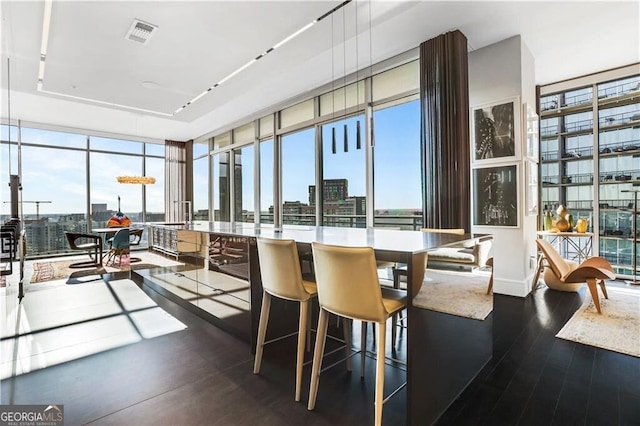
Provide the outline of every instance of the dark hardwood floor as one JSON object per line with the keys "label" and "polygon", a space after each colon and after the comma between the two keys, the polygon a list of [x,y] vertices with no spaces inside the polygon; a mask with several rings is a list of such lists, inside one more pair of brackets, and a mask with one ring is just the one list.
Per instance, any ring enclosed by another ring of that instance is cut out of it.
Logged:
{"label": "dark hardwood floor", "polygon": [[[359,377],[359,357],[353,357],[353,373],[347,374],[342,364],[322,373],[316,411],[306,410],[307,391],[303,392],[303,402],[294,402],[295,339],[289,339],[266,347],[261,375],[252,375],[253,358],[248,344],[226,333],[148,288],[144,291],[160,306],[188,326],[185,330],[114,349],[5,380],[1,384],[2,404],[64,404],[66,424],[165,425],[368,425],[373,423],[374,362],[369,358],[364,382]],[[554,336],[580,305],[585,293],[563,293],[540,289],[526,299],[498,295],[494,296],[493,329],[493,357],[468,387],[438,420],[438,425],[640,425],[640,359],[559,339]],[[384,425],[405,425],[405,391],[385,405]],[[387,391],[404,382],[406,373],[400,368],[386,368]],[[304,389],[308,389],[310,365],[305,368]]]}
{"label": "dark hardwood floor", "polygon": [[[630,356],[556,338],[556,334],[580,306],[585,295],[584,287],[579,293],[564,293],[542,288],[525,299],[494,295],[494,343],[492,359],[439,420],[437,425],[640,425],[640,359]],[[628,335],[629,339],[640,339],[640,336]]]}

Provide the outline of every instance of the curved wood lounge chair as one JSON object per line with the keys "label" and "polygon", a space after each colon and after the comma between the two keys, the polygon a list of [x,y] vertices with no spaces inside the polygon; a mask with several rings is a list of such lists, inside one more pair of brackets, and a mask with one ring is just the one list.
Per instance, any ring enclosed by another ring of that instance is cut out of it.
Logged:
{"label": "curved wood lounge chair", "polygon": [[615,277],[612,266],[606,259],[599,257],[592,257],[579,264],[569,263],[563,259],[557,251],[549,242],[542,239],[537,239],[536,243],[546,259],[549,266],[558,280],[562,283],[581,283],[586,282],[590,292],[598,313],[601,313],[600,304],[596,284],[599,284],[604,295],[608,299],[604,279],[614,279]]}

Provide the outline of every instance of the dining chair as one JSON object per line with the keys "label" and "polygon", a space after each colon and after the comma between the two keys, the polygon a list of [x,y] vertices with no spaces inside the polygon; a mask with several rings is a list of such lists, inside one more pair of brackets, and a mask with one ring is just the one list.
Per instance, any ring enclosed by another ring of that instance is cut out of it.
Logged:
{"label": "dining chair", "polygon": [[[407,295],[405,291],[382,287],[378,278],[374,250],[370,247],[348,247],[322,244],[314,242],[312,246],[316,269],[316,279],[320,312],[314,353],[308,409],[313,410],[316,404],[322,360],[327,333],[328,317],[330,313],[347,319],[378,324],[375,399],[375,424],[380,425],[382,421],[382,411],[384,388],[384,374],[386,347],[386,323],[389,318],[407,305]],[[427,252],[419,254],[414,262],[416,273],[412,278],[421,284],[426,264]],[[364,375],[365,347],[361,346],[361,375]],[[419,288],[417,283],[412,290]]]}
{"label": "dining chair", "polygon": [[108,240],[110,247],[106,263],[109,264],[115,265],[115,261],[116,255],[118,258],[118,264],[122,266],[122,256],[129,254],[130,248],[130,233],[128,228],[121,228],[115,233],[113,237]]}
{"label": "dining chair", "polygon": [[68,266],[71,268],[81,268],[102,265],[102,251],[103,241],[101,236],[93,234],[83,233],[77,233],[65,231],[65,236],[71,250],[86,251],[91,260],[83,262],[76,262]]}

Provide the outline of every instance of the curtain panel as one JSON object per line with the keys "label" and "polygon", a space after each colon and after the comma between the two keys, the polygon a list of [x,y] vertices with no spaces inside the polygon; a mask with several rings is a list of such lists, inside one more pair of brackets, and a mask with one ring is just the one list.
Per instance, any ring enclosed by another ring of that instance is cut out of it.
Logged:
{"label": "curtain panel", "polygon": [[426,41],[420,45],[421,140],[423,199],[423,223],[426,228],[464,228],[466,232],[470,232],[471,223],[470,218],[470,151],[469,128],[469,97],[467,40],[463,33],[456,30]]}
{"label": "curtain panel", "polygon": [[192,208],[193,194],[193,155],[192,150],[193,144],[192,140],[186,142],[165,140],[165,220],[170,222],[177,221],[185,221],[187,208]]}

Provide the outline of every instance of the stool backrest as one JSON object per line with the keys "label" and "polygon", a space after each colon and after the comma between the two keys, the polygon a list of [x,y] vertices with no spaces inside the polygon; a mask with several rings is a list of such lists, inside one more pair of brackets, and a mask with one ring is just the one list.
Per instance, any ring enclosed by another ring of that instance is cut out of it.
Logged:
{"label": "stool backrest", "polygon": [[302,283],[302,276],[296,242],[292,240],[278,240],[258,238],[257,242],[262,284],[264,290],[273,295],[282,298],[290,300],[304,301],[309,299],[310,295],[305,289]]}
{"label": "stool backrest", "polygon": [[380,323],[386,321],[388,314],[382,301],[382,294],[378,277],[374,252],[371,247],[348,247],[329,245],[312,242],[319,305],[326,310],[341,316],[358,320],[371,321]]}

